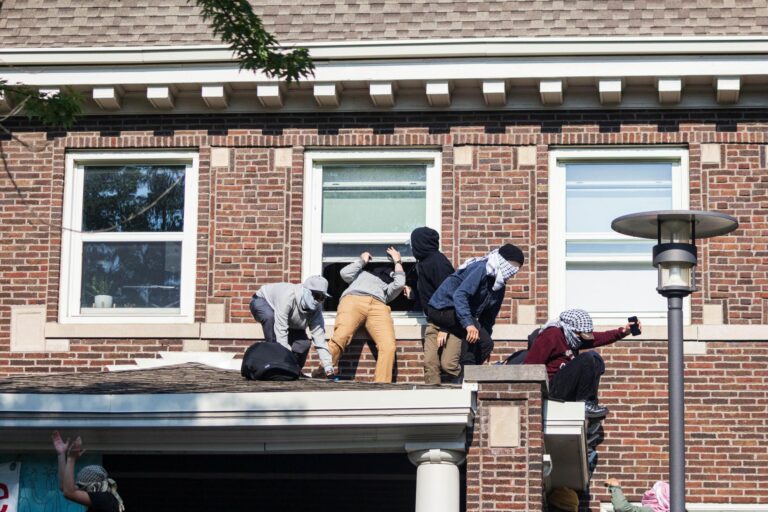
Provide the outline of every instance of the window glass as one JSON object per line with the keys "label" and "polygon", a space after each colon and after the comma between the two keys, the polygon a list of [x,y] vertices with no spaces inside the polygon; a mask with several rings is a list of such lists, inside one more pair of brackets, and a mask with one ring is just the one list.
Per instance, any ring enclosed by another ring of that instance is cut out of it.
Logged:
{"label": "window glass", "polygon": [[[83,246],[81,308],[178,308],[180,301],[181,263],[181,242],[84,242]],[[96,296],[110,296],[106,303],[101,299],[97,300]]]}
{"label": "window glass", "polygon": [[322,233],[377,233],[409,232],[414,228],[425,225],[426,215],[426,165],[343,165],[343,166],[323,166],[322,195],[323,206]]}
{"label": "window glass", "polygon": [[108,230],[115,232],[178,232],[184,229],[184,191],[185,165],[122,165],[120,166],[85,166],[84,173],[82,211],[82,230],[88,232]]}
{"label": "window glass", "polygon": [[612,232],[610,224],[613,219],[622,215],[642,211],[667,210],[672,208],[672,164],[667,162],[658,163],[568,163],[566,167],[566,231],[571,232]]}

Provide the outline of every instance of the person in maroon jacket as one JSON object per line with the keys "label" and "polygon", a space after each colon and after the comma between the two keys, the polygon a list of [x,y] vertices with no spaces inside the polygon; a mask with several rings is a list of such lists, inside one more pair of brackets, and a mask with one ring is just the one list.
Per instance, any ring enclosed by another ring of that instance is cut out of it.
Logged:
{"label": "person in maroon jacket", "polygon": [[588,418],[603,418],[608,412],[608,408],[597,405],[597,394],[600,377],[604,371],[604,363],[598,354],[594,352],[579,353],[580,349],[595,348],[613,343],[627,336],[630,332],[630,325],[603,332],[594,332],[591,316],[586,311],[579,309],[570,309],[561,313],[558,320],[549,322],[542,328],[525,357],[523,364],[546,364],[550,388],[549,397],[567,401],[585,401],[585,413]]}

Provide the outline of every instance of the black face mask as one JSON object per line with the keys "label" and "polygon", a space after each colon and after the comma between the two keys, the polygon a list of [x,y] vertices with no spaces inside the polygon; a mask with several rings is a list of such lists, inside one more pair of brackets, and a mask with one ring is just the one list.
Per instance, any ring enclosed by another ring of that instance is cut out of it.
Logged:
{"label": "black face mask", "polygon": [[364,271],[369,273],[373,275],[382,281],[386,284],[391,284],[394,280],[391,274],[392,274],[393,270],[390,264],[386,264],[378,263],[374,264],[369,262],[363,269]]}

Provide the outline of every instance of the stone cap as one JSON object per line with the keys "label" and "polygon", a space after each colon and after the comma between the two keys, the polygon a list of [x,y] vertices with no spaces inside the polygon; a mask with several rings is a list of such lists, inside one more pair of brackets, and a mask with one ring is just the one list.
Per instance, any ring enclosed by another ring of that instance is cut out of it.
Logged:
{"label": "stone cap", "polygon": [[464,382],[537,382],[542,383],[548,390],[548,379],[545,365],[494,365],[466,366],[464,369]]}

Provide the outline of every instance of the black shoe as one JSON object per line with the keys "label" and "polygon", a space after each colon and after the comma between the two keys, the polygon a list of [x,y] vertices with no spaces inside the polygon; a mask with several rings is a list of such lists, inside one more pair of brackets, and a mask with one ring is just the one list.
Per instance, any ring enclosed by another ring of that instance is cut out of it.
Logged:
{"label": "black shoe", "polygon": [[607,415],[609,411],[606,407],[600,406],[594,401],[585,401],[585,416],[590,419],[599,418],[603,418]]}

